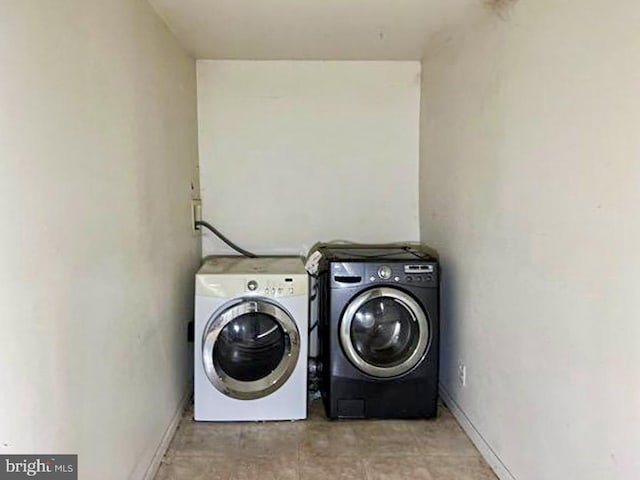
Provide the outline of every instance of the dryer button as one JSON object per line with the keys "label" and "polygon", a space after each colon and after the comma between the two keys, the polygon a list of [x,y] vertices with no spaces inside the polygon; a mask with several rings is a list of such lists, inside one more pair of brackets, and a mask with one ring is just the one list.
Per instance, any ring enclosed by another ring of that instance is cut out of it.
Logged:
{"label": "dryer button", "polygon": [[247,285],[248,290],[253,291],[257,290],[258,286],[258,283],[254,280],[252,280],[248,282]]}

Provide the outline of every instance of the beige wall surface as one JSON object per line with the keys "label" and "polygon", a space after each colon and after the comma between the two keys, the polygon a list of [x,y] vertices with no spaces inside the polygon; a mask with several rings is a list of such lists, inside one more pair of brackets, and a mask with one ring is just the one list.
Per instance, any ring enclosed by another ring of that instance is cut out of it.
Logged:
{"label": "beige wall surface", "polygon": [[191,182],[197,185],[197,134],[194,60],[186,56],[146,2],[139,0],[94,1],[78,0],[51,1],[23,0],[0,4],[0,216],[3,225],[0,241],[0,453],[79,453],[80,478],[109,480],[142,477],[184,393],[188,382],[188,345],[185,340],[186,325],[192,314],[192,276],[200,257],[199,240],[191,234],[190,215]]}
{"label": "beige wall surface", "polygon": [[[431,50],[423,63],[420,203],[422,240],[441,250],[444,271],[443,300],[442,385],[517,480],[630,480],[640,478],[640,220],[640,136],[637,131],[640,120],[640,3],[631,0],[621,1],[518,1],[511,10],[484,13],[465,29],[458,29]],[[467,386],[461,387],[457,373],[459,361],[467,365]]]}
{"label": "beige wall surface", "polygon": [[[261,253],[299,253],[318,241],[338,239],[366,242],[409,241],[418,239],[418,171],[420,62],[202,61],[198,62],[198,103],[201,182],[204,216],[241,247]],[[203,243],[203,254],[226,252],[226,247],[206,233]]]}

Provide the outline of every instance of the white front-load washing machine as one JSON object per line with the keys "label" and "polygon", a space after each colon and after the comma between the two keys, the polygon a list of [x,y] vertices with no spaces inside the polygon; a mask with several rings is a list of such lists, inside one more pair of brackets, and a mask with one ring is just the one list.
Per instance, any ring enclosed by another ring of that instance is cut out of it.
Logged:
{"label": "white front-load washing machine", "polygon": [[200,421],[228,421],[293,420],[306,418],[307,412],[308,294],[308,278],[301,259],[296,257],[266,257],[256,258],[215,256],[206,258],[196,275],[195,297],[194,418]]}

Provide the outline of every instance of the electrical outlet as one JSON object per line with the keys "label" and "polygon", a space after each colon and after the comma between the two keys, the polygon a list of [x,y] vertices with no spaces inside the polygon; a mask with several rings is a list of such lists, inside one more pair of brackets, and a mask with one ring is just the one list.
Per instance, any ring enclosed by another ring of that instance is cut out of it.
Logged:
{"label": "electrical outlet", "polygon": [[458,377],[460,385],[464,387],[466,386],[466,367],[465,363],[459,362],[458,367]]}
{"label": "electrical outlet", "polygon": [[192,232],[195,234],[200,234],[201,232],[200,228],[195,226],[195,221],[202,221],[202,203],[200,199],[191,199],[191,220]]}

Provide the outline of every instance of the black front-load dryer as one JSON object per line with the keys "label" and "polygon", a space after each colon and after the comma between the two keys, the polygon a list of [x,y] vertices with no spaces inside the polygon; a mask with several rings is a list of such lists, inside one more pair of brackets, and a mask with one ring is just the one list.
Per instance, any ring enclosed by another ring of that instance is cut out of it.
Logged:
{"label": "black front-load dryer", "polygon": [[428,418],[436,415],[438,390],[439,326],[439,268],[437,260],[422,247],[404,246],[321,245],[317,248],[322,254],[318,272],[317,285],[319,352],[322,363],[322,396],[328,418]]}

